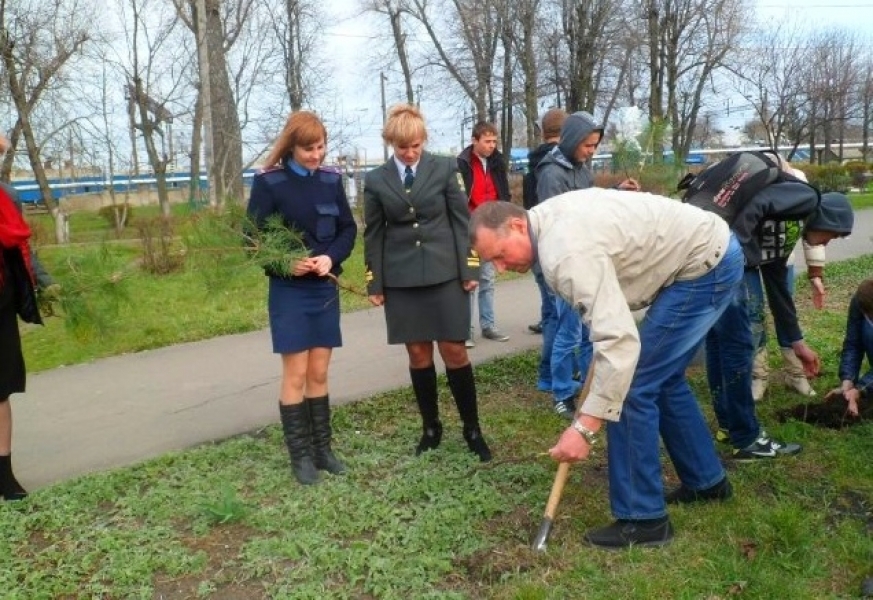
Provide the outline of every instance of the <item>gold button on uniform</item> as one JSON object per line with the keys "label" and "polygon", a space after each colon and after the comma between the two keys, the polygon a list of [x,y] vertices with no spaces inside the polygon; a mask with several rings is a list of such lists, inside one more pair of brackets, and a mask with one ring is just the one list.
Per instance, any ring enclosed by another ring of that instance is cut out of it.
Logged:
{"label": "gold button on uniform", "polygon": [[417,247],[421,245],[421,241],[416,241],[416,245]]}
{"label": "gold button on uniform", "polygon": [[419,222],[418,224],[417,222],[413,224],[413,228],[418,228],[419,226]]}

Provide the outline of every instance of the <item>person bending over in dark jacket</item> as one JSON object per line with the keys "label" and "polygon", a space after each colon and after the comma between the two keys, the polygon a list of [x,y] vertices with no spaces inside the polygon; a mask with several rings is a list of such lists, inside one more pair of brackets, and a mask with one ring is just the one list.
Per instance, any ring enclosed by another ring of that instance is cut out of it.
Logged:
{"label": "person bending over in dark jacket", "polygon": [[[748,461],[798,454],[802,449],[799,444],[782,442],[768,435],[757,420],[751,383],[752,367],[755,351],[750,314],[763,311],[763,306],[751,305],[757,301],[748,291],[758,278],[763,278],[769,305],[778,331],[782,332],[808,376],[818,375],[820,358],[804,341],[787,276],[787,259],[798,237],[807,245],[824,246],[834,239],[851,234],[854,220],[852,209],[845,194],[834,193],[819,194],[816,189],[801,181],[789,180],[768,185],[746,201],[727,204],[725,218],[741,242],[745,258],[745,273],[743,286],[706,338],[706,366],[708,382],[719,429],[726,433],[735,460]],[[720,498],[709,490],[686,490],[674,498],[677,503]],[[706,210],[713,210],[712,198],[701,195],[686,200]]]}

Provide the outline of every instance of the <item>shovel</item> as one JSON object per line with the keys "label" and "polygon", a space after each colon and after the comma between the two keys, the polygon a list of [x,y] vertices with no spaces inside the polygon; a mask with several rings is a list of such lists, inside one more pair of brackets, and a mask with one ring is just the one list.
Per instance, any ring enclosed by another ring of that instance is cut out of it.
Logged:
{"label": "shovel", "polygon": [[[540,526],[532,544],[533,550],[541,552],[546,550],[548,540],[565,484],[568,478],[570,463],[562,462],[558,466],[557,472],[554,479]],[[578,403],[581,407],[589,392],[594,372],[594,362],[593,357],[587,373],[584,386],[578,398]]]}

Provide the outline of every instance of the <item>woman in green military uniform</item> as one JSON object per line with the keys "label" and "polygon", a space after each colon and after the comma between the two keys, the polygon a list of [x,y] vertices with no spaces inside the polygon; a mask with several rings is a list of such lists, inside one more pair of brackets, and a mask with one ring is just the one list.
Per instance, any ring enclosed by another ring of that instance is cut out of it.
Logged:
{"label": "woman in green military uniform", "polygon": [[423,423],[423,433],[416,449],[416,454],[439,447],[442,436],[442,425],[439,419],[437,381],[434,359],[434,344],[446,367],[446,376],[463,424],[463,436],[470,450],[483,461],[491,460],[491,452],[480,430],[475,379],[464,343],[470,327],[469,294],[478,283],[479,258],[471,251],[468,239],[468,212],[455,159],[430,154],[424,151],[427,134],[424,118],[416,106],[400,105],[392,108],[383,131],[383,138],[393,149],[393,158],[366,174],[364,196],[364,236],[369,302],[385,309],[388,344],[405,344],[408,353],[411,381]]}

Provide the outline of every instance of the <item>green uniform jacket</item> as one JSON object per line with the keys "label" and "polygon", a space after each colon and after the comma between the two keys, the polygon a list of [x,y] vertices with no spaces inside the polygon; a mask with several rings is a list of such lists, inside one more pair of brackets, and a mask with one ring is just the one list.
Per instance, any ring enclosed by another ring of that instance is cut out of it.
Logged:
{"label": "green uniform jacket", "polygon": [[467,200],[454,158],[440,157],[424,152],[419,161],[413,186],[409,192],[405,191],[393,159],[366,174],[364,193],[364,246],[368,294],[382,294],[385,287],[417,287],[439,284],[455,279],[462,281],[478,280],[479,260],[469,245]]}

